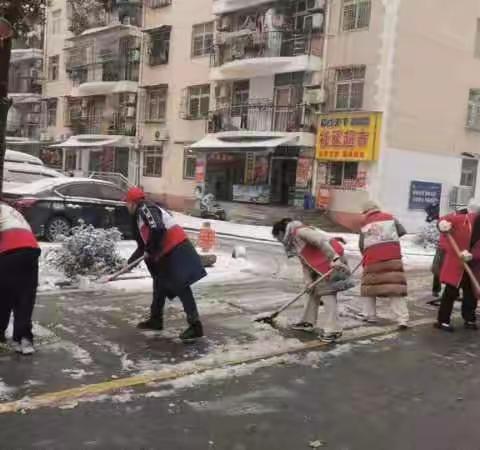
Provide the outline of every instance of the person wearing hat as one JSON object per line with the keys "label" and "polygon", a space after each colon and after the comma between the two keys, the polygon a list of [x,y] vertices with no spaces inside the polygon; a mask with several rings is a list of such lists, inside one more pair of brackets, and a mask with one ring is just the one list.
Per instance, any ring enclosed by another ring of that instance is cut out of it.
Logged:
{"label": "person wearing hat", "polygon": [[[450,322],[454,302],[459,296],[460,288],[463,292],[462,309],[462,316],[465,328],[471,330],[478,330],[476,319],[477,297],[480,293],[475,292],[470,279],[464,268],[464,262],[468,263],[472,269],[477,279],[480,277],[480,203],[474,199],[469,202],[467,213],[453,213],[441,218],[437,226],[442,234],[440,242],[445,254],[440,273],[440,281],[446,285],[443,293],[435,327],[441,330],[449,332],[455,331]],[[458,246],[461,253],[461,260],[447,238],[445,234],[450,234]]]}
{"label": "person wearing hat", "polygon": [[146,264],[153,278],[153,298],[150,311],[150,318],[138,324],[138,328],[152,330],[162,330],[164,326],[164,308],[167,297],[171,299],[178,297],[182,303],[189,327],[179,336],[185,343],[203,337],[203,330],[194,296],[191,287],[196,282],[207,276],[200,258],[182,227],[178,225],[170,213],[156,204],[146,200],[143,190],[135,186],[128,191],[125,199],[128,210],[132,217],[132,227],[138,247],[129,260],[129,264],[144,255]]}
{"label": "person wearing hat", "polygon": [[361,228],[359,245],[363,258],[363,272],[361,286],[361,294],[365,299],[365,307],[363,317],[367,322],[373,323],[377,321],[376,308],[376,298],[389,298],[391,309],[396,318],[400,329],[407,329],[409,321],[409,313],[406,299],[407,295],[407,282],[402,260],[400,238],[406,234],[404,227],[390,214],[381,211],[375,202],[369,201],[364,204],[362,210],[365,217]]}

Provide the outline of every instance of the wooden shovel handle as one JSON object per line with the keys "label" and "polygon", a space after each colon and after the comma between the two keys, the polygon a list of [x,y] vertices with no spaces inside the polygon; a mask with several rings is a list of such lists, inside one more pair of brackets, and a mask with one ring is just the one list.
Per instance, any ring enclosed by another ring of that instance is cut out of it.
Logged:
{"label": "wooden shovel handle", "polygon": [[459,248],[457,243],[453,237],[450,233],[447,233],[447,238],[449,242],[457,256],[462,262],[465,270],[466,271],[475,290],[478,297],[480,294],[480,285],[469,265],[463,260],[460,249]]}

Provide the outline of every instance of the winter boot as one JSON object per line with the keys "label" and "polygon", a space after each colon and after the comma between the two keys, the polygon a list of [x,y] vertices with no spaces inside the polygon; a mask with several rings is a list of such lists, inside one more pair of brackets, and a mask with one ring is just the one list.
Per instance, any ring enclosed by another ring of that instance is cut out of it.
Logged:
{"label": "winter boot", "polygon": [[291,327],[292,330],[301,331],[311,333],[314,331],[314,325],[308,322],[298,322],[300,323],[293,324]]}
{"label": "winter boot", "polygon": [[159,318],[154,318],[150,317],[148,320],[138,323],[137,328],[141,329],[142,330],[147,330],[162,331],[163,329],[163,319]]}
{"label": "winter boot", "polygon": [[435,322],[433,327],[446,332],[454,332],[454,330],[453,326],[448,323],[445,323]]}
{"label": "winter boot", "polygon": [[180,335],[180,339],[185,343],[193,342],[200,338],[204,336],[202,323],[198,320],[197,321],[192,323],[187,330],[186,330]]}
{"label": "winter boot", "polygon": [[26,338],[22,338],[21,342],[15,341],[14,340],[13,346],[13,350],[17,353],[24,355],[31,355],[35,353],[35,349],[32,342]]}
{"label": "winter boot", "polygon": [[466,321],[464,325],[465,329],[470,330],[474,330],[474,331],[478,330],[478,324],[477,326],[476,322],[470,321]]}

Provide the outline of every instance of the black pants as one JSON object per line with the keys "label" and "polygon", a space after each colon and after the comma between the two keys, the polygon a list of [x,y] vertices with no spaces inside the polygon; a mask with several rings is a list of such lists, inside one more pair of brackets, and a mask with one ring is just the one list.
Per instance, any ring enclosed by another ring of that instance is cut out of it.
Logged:
{"label": "black pants", "polygon": [[[163,320],[163,311],[167,297],[171,297],[170,292],[165,288],[161,277],[154,277],[153,280],[154,285],[153,292],[153,300],[151,306],[151,317],[159,320]],[[186,314],[188,323],[192,324],[199,320],[199,315],[196,303],[191,288],[187,286],[178,296]]]}
{"label": "black pants", "polygon": [[440,277],[437,275],[433,275],[432,292],[433,294],[437,294],[438,295],[441,293],[442,287],[440,280]]}
{"label": "black pants", "polygon": [[38,283],[38,261],[39,251],[31,249],[24,249],[0,256],[0,335],[4,335],[9,323],[12,310],[14,315],[14,325],[13,338],[15,342],[20,342],[23,337],[33,341],[32,326],[32,316],[35,303]]}
{"label": "black pants", "polygon": [[477,297],[473,289],[468,275],[465,274],[462,280],[459,288],[447,284],[444,291],[441,301],[441,303],[438,314],[438,322],[443,323],[450,323],[451,314],[455,300],[459,297],[459,292],[461,288],[463,290],[462,315],[465,322],[475,322],[476,320]]}

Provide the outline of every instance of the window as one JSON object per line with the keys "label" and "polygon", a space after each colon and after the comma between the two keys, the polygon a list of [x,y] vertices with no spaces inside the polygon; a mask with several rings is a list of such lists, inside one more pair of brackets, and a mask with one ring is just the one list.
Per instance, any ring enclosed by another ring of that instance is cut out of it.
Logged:
{"label": "window", "polygon": [[209,22],[204,24],[194,25],[192,35],[192,56],[196,57],[208,55],[211,53],[213,46],[213,22]]}
{"label": "window", "polygon": [[71,184],[63,187],[57,190],[63,195],[70,197],[93,198],[97,199],[100,195],[100,191],[98,185],[94,183],[78,183],[74,184]]}
{"label": "window", "polygon": [[480,131],[480,89],[471,89],[469,93],[468,110],[467,124],[467,128],[478,131]]}
{"label": "window", "polygon": [[368,28],[370,20],[371,8],[371,0],[344,0],[343,7],[342,23],[342,27],[343,31],[347,31],[358,30]]}
{"label": "window", "polygon": [[47,126],[54,126],[56,125],[57,113],[57,99],[49,99],[47,102]]}
{"label": "window", "polygon": [[478,168],[478,161],[479,160],[475,159],[466,158],[462,160],[461,175],[460,186],[467,186],[472,187],[472,192],[475,192],[477,176]]}
{"label": "window", "polygon": [[123,200],[125,196],[125,192],[115,186],[105,185],[101,185],[100,188],[100,198],[104,200],[122,201]]}
{"label": "window", "polygon": [[59,56],[57,55],[49,58],[48,73],[48,77],[49,81],[57,81],[59,78]]}
{"label": "window", "polygon": [[357,110],[362,108],[363,104],[363,96],[366,70],[365,66],[360,66],[356,67],[344,68],[336,70],[335,104],[335,110]]}
{"label": "window", "polygon": [[169,60],[170,36],[172,28],[168,27],[151,33],[150,40],[150,50],[149,63],[151,66],[167,64]]}
{"label": "window", "polygon": [[172,0],[148,0],[148,7],[150,7],[152,9],[160,8],[168,6],[172,4]]}
{"label": "window", "polygon": [[148,91],[147,96],[147,109],[146,113],[147,121],[156,121],[160,122],[165,121],[166,117],[167,91],[167,87],[162,87]]}
{"label": "window", "polygon": [[51,31],[52,35],[56,35],[61,34],[62,30],[61,10],[57,10],[57,11],[52,12],[51,19]]}
{"label": "window", "polygon": [[358,162],[332,162],[328,166],[327,184],[331,186],[343,186],[347,184],[352,181],[356,180],[358,176]]}
{"label": "window", "polygon": [[210,94],[210,85],[202,85],[200,86],[190,87],[188,90],[188,115],[190,119],[202,119],[207,117],[209,112]]}
{"label": "window", "polygon": [[232,116],[238,116],[248,114],[249,92],[250,88],[249,84],[249,80],[244,81],[240,81],[234,82],[233,86],[232,103]]}
{"label": "window", "polygon": [[144,146],[144,177],[162,177],[163,153],[163,147],[159,146]]}
{"label": "window", "polygon": [[185,149],[184,154],[184,166],[183,175],[184,179],[195,179],[196,169],[196,156],[193,150],[187,149]]}
{"label": "window", "polygon": [[65,150],[66,154],[65,155],[65,171],[71,171],[76,170],[76,162],[77,160],[76,155],[76,151],[72,150]]}

